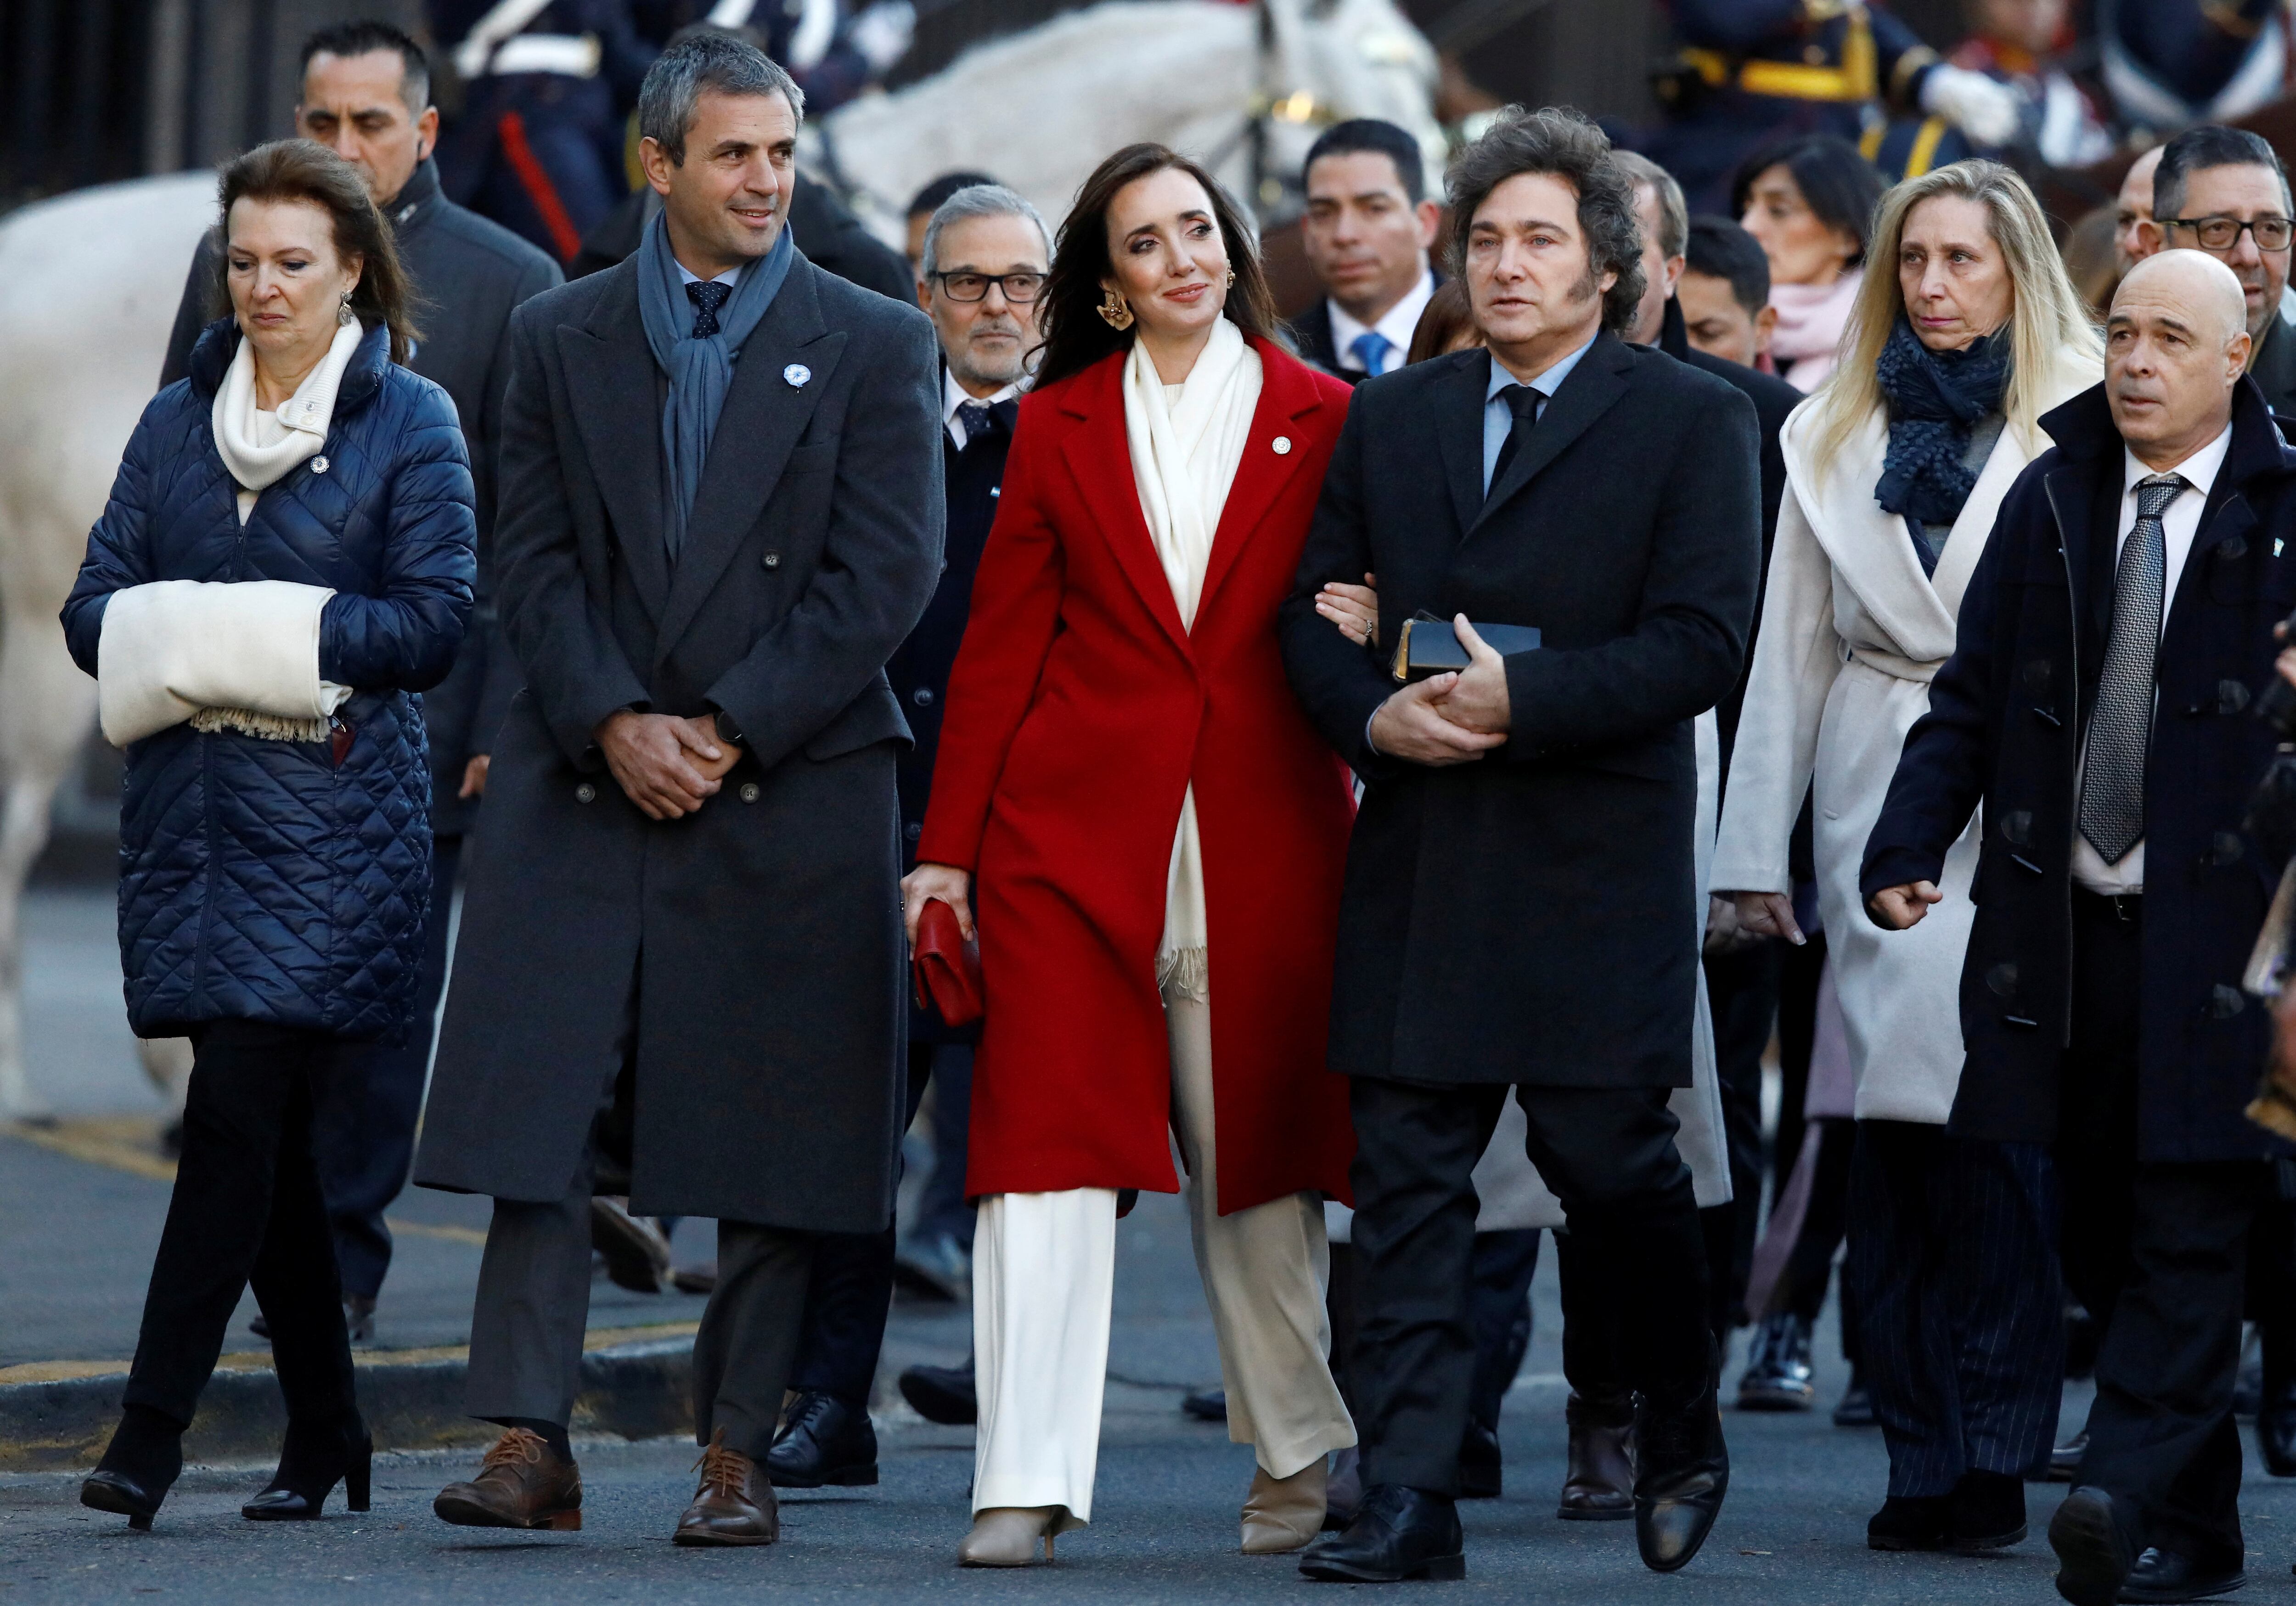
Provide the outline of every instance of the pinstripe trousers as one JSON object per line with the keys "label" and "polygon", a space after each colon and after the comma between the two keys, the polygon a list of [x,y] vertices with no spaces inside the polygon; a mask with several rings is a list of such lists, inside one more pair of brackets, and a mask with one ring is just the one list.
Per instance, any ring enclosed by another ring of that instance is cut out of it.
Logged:
{"label": "pinstripe trousers", "polygon": [[1890,1495],[1943,1496],[1971,1470],[2024,1477],[2046,1461],[2059,1418],[2062,1368],[2062,1291],[2054,1243],[2058,1214],[2055,1171],[2046,1146],[1948,1137],[1940,1127],[1861,1119],[1851,1171],[1847,1275],[1856,1282],[1861,1314],[1862,1364],[1890,1460]]}

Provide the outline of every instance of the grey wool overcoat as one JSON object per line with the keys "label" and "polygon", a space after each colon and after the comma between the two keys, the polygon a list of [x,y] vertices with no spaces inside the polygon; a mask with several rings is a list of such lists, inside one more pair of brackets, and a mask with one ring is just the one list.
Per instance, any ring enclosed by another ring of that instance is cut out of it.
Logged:
{"label": "grey wool overcoat", "polygon": [[[922,313],[820,272],[801,256],[738,356],[681,553],[673,562],[662,541],[661,381],[640,323],[636,258],[529,300],[515,315],[495,547],[500,617],[526,679],[495,747],[414,1180],[425,1185],[539,1202],[563,1198],[634,1024],[633,1209],[815,1230],[876,1231],[889,1219],[899,1131],[906,952],[900,920],[896,755],[910,736],[882,668],[931,599],[941,564],[943,501],[936,340]],[[684,716],[721,709],[743,734],[746,751],[717,795],[684,820],[652,822],[625,798],[592,741],[597,724],[626,707]]]}

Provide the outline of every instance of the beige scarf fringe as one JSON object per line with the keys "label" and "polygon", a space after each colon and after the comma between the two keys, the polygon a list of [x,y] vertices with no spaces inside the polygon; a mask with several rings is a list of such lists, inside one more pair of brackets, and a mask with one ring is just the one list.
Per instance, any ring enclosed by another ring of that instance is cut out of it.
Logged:
{"label": "beige scarf fringe", "polygon": [[209,734],[231,732],[271,741],[314,742],[328,740],[331,723],[324,718],[303,718],[278,716],[244,709],[210,707],[198,709],[188,722],[193,729]]}

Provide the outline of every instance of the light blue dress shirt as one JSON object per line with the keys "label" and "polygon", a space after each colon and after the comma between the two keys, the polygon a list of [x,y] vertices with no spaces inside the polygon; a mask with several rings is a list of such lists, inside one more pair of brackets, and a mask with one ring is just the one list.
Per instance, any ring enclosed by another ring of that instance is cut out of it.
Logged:
{"label": "light blue dress shirt", "polygon": [[[1521,382],[1495,359],[1487,358],[1489,371],[1483,419],[1482,482],[1485,496],[1488,494],[1498,455],[1513,425],[1513,413],[1500,393],[1507,387]],[[1548,368],[1528,383],[1550,402],[1594,340],[1590,340]],[[1542,414],[1546,403],[1540,403]]]}

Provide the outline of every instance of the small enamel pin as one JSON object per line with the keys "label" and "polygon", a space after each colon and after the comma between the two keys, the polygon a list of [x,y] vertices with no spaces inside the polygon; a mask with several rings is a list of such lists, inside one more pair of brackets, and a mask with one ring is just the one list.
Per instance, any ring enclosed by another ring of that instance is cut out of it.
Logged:
{"label": "small enamel pin", "polygon": [[1288,455],[1292,447],[1292,443],[1289,437],[1278,436],[1272,442],[1273,450],[1279,455]]}
{"label": "small enamel pin", "polygon": [[791,364],[783,370],[783,378],[792,388],[803,388],[812,377],[810,369],[803,364]]}
{"label": "small enamel pin", "polygon": [[329,471],[330,465],[328,458],[324,455],[316,455],[309,461],[312,472],[318,474],[324,474]]}

